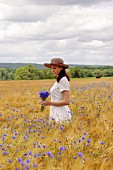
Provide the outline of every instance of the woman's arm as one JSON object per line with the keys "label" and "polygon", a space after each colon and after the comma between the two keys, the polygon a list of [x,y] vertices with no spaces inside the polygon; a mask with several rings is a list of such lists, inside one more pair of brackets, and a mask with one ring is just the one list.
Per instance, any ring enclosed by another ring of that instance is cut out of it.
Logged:
{"label": "woman's arm", "polygon": [[51,106],[49,105],[54,106],[60,106],[69,105],[70,104],[70,100],[69,91],[65,90],[63,92],[62,90],[63,99],[60,101],[56,102],[46,101],[46,100],[41,102],[42,105],[45,106]]}

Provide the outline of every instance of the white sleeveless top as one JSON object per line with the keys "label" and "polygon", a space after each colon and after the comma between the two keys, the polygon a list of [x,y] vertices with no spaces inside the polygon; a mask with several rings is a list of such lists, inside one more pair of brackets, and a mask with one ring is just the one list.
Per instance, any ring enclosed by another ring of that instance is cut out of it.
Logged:
{"label": "white sleeveless top", "polygon": [[[56,81],[53,86],[52,86],[50,90],[51,100],[53,102],[55,102],[63,100],[63,96],[61,92],[65,90],[66,90],[70,91],[70,87],[68,79],[65,77],[64,77],[58,82]],[[71,119],[71,112],[68,106],[69,105],[64,105],[66,106],[50,106],[50,119],[54,119],[57,122],[61,122],[70,121]]]}

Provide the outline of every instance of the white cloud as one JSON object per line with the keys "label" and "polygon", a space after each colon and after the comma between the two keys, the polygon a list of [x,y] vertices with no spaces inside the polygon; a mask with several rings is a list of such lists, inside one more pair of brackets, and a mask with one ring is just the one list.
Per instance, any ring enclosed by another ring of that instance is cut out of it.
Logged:
{"label": "white cloud", "polygon": [[78,1],[74,0],[53,0],[39,1],[31,0],[9,0],[0,0],[0,62],[33,62],[40,63],[47,62],[53,57],[63,57],[67,63],[88,64],[106,64],[113,65],[113,48],[112,50],[113,44],[113,1],[96,1],[82,0]]}

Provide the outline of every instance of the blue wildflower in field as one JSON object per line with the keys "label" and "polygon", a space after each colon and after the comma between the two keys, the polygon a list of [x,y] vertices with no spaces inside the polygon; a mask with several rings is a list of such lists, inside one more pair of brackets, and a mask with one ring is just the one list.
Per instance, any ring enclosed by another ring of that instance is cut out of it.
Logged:
{"label": "blue wildflower in field", "polygon": [[104,145],[104,142],[100,142],[101,145]]}
{"label": "blue wildflower in field", "polygon": [[59,147],[59,150],[65,150],[67,149],[63,146]]}
{"label": "blue wildflower in field", "polygon": [[48,151],[50,152],[47,152],[47,154],[50,158],[54,158],[54,154],[53,156],[52,152]]}
{"label": "blue wildflower in field", "polygon": [[90,139],[87,139],[87,142],[90,143]]}
{"label": "blue wildflower in field", "polygon": [[77,157],[75,156],[73,156],[73,159],[77,159]]}
{"label": "blue wildflower in field", "polygon": [[[41,91],[40,90],[39,95],[41,99],[42,100],[46,100],[46,98],[51,94],[47,91]],[[45,111],[44,110],[44,106],[41,106],[41,112]]]}
{"label": "blue wildflower in field", "polygon": [[82,152],[78,152],[78,156],[81,157],[82,157]]}

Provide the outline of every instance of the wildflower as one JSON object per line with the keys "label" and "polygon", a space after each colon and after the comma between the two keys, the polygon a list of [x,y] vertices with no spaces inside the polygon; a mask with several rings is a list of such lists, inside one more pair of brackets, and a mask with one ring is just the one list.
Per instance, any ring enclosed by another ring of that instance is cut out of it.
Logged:
{"label": "wildflower", "polygon": [[88,143],[87,145],[89,148],[90,144],[90,143]]}
{"label": "wildflower", "polygon": [[61,150],[65,150],[67,149],[63,146],[62,146],[58,149]]}
{"label": "wildflower", "polygon": [[21,166],[23,166],[27,163],[23,161],[22,161],[20,162]]}
{"label": "wildflower", "polygon": [[87,139],[87,142],[90,143],[90,139]]}
{"label": "wildflower", "polygon": [[28,154],[31,155],[32,155],[32,151],[29,151]]}
{"label": "wildflower", "polygon": [[86,139],[84,138],[86,137],[82,136],[82,140]]}
{"label": "wildflower", "polygon": [[50,152],[47,152],[47,154],[50,158],[54,158],[54,154],[53,156],[52,152],[48,151]]}
{"label": "wildflower", "polygon": [[82,157],[82,152],[78,152],[78,156],[81,157]]}
{"label": "wildflower", "polygon": [[24,153],[25,158],[27,155],[27,153]]}
{"label": "wildflower", "polygon": [[5,151],[1,153],[4,155],[7,155],[7,152]]}
{"label": "wildflower", "polygon": [[77,143],[75,139],[74,144],[76,144]]}
{"label": "wildflower", "polygon": [[78,157],[74,156],[73,155],[73,159],[76,159]]}
{"label": "wildflower", "polygon": [[16,137],[17,136],[12,136],[12,139],[15,139]]}
{"label": "wildflower", "polygon": [[26,163],[30,163],[30,159],[28,159],[27,158]]}
{"label": "wildflower", "polygon": [[6,135],[8,134],[3,134],[3,136],[2,137],[8,136]]}
{"label": "wildflower", "polygon": [[10,159],[8,159],[8,162],[11,163],[13,161]]}
{"label": "wildflower", "polygon": [[43,148],[46,148],[46,145],[43,145]]}
{"label": "wildflower", "polygon": [[87,132],[84,132],[85,137],[87,134]]}
{"label": "wildflower", "polygon": [[40,129],[37,131],[40,133],[43,131]]}
{"label": "wildflower", "polygon": [[100,142],[101,145],[104,145],[104,142]]}
{"label": "wildflower", "polygon": [[37,158],[37,154],[34,154],[34,158]]}
{"label": "wildflower", "polygon": [[105,157],[105,161],[108,161],[110,159],[106,158]]}
{"label": "wildflower", "polygon": [[[45,91],[41,91],[40,90],[39,95],[42,100],[46,100],[46,98],[51,94],[49,92]],[[44,108],[44,106],[41,106],[41,112],[43,112]]]}
{"label": "wildflower", "polygon": [[78,140],[79,144],[82,140],[80,139]]}
{"label": "wildflower", "polygon": [[37,154],[38,157],[42,155],[41,154]]}
{"label": "wildflower", "polygon": [[27,139],[29,137],[25,136],[24,135],[24,139]]}
{"label": "wildflower", "polygon": [[38,144],[37,148],[41,148],[40,144],[39,146]]}
{"label": "wildflower", "polygon": [[82,109],[84,109],[84,106],[79,107]]}
{"label": "wildflower", "polygon": [[22,162],[22,158],[18,158],[18,162]]}
{"label": "wildflower", "polygon": [[35,163],[34,165],[33,163],[33,168],[35,168],[39,165]]}
{"label": "wildflower", "polygon": [[46,91],[40,91],[39,94],[41,99],[44,100],[50,95],[50,93]]}
{"label": "wildflower", "polygon": [[63,130],[63,126],[59,126],[61,127],[58,129]]}

